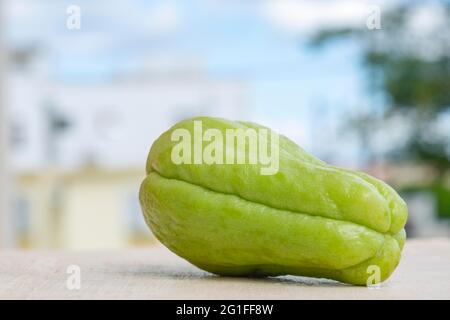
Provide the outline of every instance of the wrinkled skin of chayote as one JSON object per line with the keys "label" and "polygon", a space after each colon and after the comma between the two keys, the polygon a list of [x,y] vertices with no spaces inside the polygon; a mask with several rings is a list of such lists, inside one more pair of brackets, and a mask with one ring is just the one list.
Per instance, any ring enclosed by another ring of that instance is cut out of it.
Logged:
{"label": "wrinkled skin of chayote", "polygon": [[279,135],[279,171],[273,175],[260,175],[260,165],[194,164],[174,164],[171,159],[172,148],[177,142],[171,142],[171,132],[177,128],[184,128],[192,132],[194,127],[194,120],[202,120],[203,130],[213,128],[221,130],[224,135],[227,128],[265,128],[253,123],[228,121],[223,119],[202,117],[180,122],[161,135],[153,144],[147,162],[147,176],[141,185],[140,200],[146,221],[157,238],[172,251],[200,268],[216,274],[236,276],[261,276],[296,275],[329,278],[352,284],[365,285],[371,273],[369,266],[379,267],[381,281],[387,280],[398,264],[406,235],[404,228],[407,217],[407,208],[404,202],[394,190],[383,182],[363,173],[331,166],[312,156],[286,137]]}

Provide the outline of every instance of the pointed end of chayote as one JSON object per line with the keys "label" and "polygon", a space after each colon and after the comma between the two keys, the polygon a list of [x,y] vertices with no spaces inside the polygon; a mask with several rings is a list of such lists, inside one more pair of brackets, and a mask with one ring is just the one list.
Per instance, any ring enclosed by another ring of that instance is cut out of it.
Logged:
{"label": "pointed end of chayote", "polygon": [[344,269],[336,271],[332,271],[332,277],[340,281],[356,285],[367,286],[374,286],[379,285],[390,277],[397,267],[400,261],[402,249],[404,245],[406,237],[405,229],[401,229],[396,235],[392,236],[387,235],[383,245],[374,257],[357,265]]}

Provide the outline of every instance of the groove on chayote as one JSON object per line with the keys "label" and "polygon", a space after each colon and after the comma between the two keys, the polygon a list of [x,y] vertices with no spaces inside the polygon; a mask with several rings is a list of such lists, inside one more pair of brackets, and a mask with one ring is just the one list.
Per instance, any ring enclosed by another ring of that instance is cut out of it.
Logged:
{"label": "groove on chayote", "polygon": [[140,188],[140,200],[146,222],[159,240],[173,252],[200,268],[215,274],[237,276],[264,276],[295,275],[327,278],[358,285],[366,285],[370,276],[371,265],[379,269],[379,281],[387,280],[398,264],[406,236],[404,228],[407,217],[407,205],[392,188],[383,182],[363,173],[331,166],[309,154],[285,136],[280,135],[278,140],[279,160],[279,171],[272,175],[261,175],[260,164],[175,164],[171,157],[172,149],[178,143],[171,138],[174,130],[184,128],[193,134],[195,121],[201,121],[203,129],[217,129],[225,135],[226,129],[271,129],[252,123],[205,117],[200,117],[179,122],[159,137],[152,145],[147,162],[147,175]]}

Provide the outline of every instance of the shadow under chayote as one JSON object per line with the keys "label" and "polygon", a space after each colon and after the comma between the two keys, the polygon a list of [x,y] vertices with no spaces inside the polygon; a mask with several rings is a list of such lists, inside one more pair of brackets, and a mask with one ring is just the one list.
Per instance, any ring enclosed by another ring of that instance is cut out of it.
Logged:
{"label": "shadow under chayote", "polygon": [[175,279],[183,281],[189,281],[198,280],[217,283],[236,283],[236,282],[252,284],[256,283],[263,284],[295,285],[302,286],[329,287],[349,287],[350,285],[327,279],[320,279],[307,277],[295,276],[263,277],[259,276],[251,277],[239,277],[221,276],[213,274],[191,267],[183,267],[177,266],[149,264],[145,266],[136,266],[118,265],[113,269],[109,268],[108,272],[116,273],[120,276],[146,278],[144,277],[170,280]]}

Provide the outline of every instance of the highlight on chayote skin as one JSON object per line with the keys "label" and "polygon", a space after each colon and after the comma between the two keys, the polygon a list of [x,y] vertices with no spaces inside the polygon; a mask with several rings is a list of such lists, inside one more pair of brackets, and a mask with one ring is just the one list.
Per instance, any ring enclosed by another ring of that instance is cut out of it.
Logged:
{"label": "highlight on chayote skin", "polygon": [[179,122],[161,135],[153,144],[148,157],[146,169],[147,175],[140,188],[140,201],[146,222],[159,240],[173,252],[200,268],[219,275],[238,276],[267,276],[294,275],[327,278],[358,285],[376,285],[389,277],[398,265],[406,236],[404,228],[407,218],[407,205],[392,188],[383,182],[366,174],[332,166],[312,156],[286,137],[258,124],[207,117],[200,117]]}

